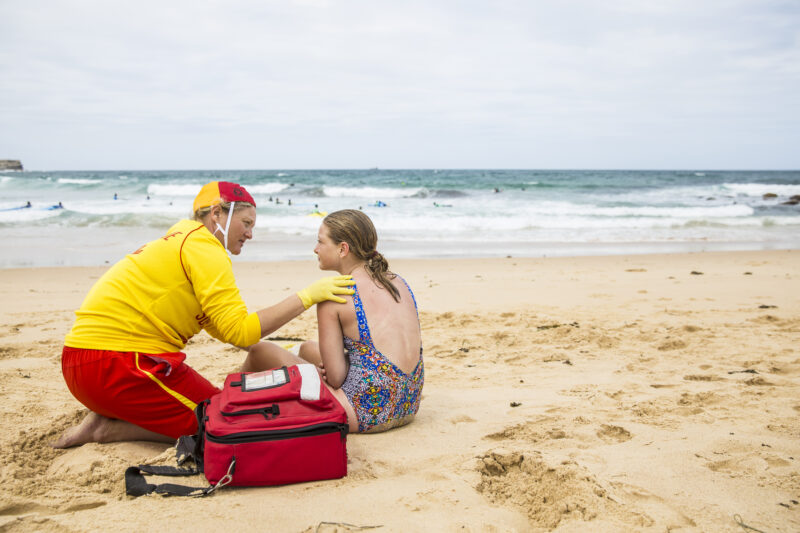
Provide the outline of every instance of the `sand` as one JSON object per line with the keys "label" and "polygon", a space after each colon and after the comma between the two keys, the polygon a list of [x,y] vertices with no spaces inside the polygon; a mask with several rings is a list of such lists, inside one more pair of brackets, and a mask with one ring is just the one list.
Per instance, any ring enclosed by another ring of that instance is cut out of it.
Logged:
{"label": "sand", "polygon": [[[408,279],[420,303],[427,379],[420,412],[411,425],[382,434],[348,436],[349,473],[346,478],[280,487],[225,489],[206,499],[125,496],[123,474],[127,466],[144,462],[170,465],[174,450],[168,445],[146,443],[91,444],[67,450],[52,450],[47,443],[86,412],[67,390],[60,375],[60,347],[78,305],[103,268],[37,268],[0,271],[2,302],[0,334],[0,389],[3,426],[0,446],[0,531],[359,531],[371,525],[378,531],[744,531],[737,521],[765,532],[800,532],[800,250],[540,259],[398,260],[391,265]],[[239,286],[251,307],[269,305],[320,275],[313,262],[235,264]],[[188,362],[217,383],[236,369],[244,354],[200,334],[187,346]],[[317,326],[311,311],[274,334],[279,337],[314,338]],[[203,484],[199,476],[186,482]]]}

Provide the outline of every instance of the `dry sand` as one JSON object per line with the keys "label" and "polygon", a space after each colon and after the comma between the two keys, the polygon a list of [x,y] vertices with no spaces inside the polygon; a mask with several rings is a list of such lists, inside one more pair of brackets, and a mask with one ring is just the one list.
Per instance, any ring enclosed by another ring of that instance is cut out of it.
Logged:
{"label": "dry sand", "polygon": [[[590,257],[586,258],[395,261],[392,266],[409,280],[420,303],[427,378],[420,413],[411,425],[384,434],[348,436],[349,474],[345,479],[269,488],[227,489],[204,500],[150,496],[134,499],[124,495],[123,472],[127,466],[143,462],[171,464],[173,449],[154,443],[92,444],[64,451],[51,449],[47,443],[86,412],[68,393],[60,374],[60,347],[78,305],[103,268],[44,268],[0,271],[3,308],[0,312],[0,389],[3,426],[0,442],[0,531],[357,531],[368,525],[381,531],[744,531],[733,517],[762,532],[800,532],[800,251]],[[272,303],[320,275],[313,263],[236,264],[240,288],[252,308]],[[200,334],[187,346],[188,362],[217,383],[238,366],[244,354]],[[314,338],[315,318],[313,311],[281,329],[275,336]]]}

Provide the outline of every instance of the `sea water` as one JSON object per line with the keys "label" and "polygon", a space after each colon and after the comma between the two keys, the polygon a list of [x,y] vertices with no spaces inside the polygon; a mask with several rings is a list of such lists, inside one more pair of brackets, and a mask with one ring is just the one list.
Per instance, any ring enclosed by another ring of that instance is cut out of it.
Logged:
{"label": "sea water", "polygon": [[216,180],[233,181],[243,184],[258,202],[255,235],[236,259],[252,261],[311,259],[321,218],[312,214],[348,208],[362,210],[373,219],[379,234],[379,249],[389,257],[506,257],[726,250],[787,249],[800,247],[800,205],[784,205],[800,192],[800,172],[796,171],[430,170],[366,170],[132,171],[52,171],[0,172],[0,231],[5,245],[0,253],[0,267],[75,265],[99,265],[110,263],[164,233],[175,221],[189,216],[193,198],[205,182]]}

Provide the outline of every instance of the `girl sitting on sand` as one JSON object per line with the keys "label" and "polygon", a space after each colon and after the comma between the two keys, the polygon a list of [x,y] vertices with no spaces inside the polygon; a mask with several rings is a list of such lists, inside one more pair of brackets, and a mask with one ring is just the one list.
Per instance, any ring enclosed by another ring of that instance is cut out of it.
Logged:
{"label": "girl sitting on sand", "polygon": [[306,342],[301,345],[298,356],[274,344],[261,342],[250,349],[242,371],[259,371],[286,365],[309,362],[318,365],[327,385],[347,412],[351,432],[378,432],[406,424],[412,420],[419,407],[424,376],[419,318],[413,294],[404,279],[389,271],[386,259],[376,250],[377,236],[373,223],[362,211],[342,210],[326,215],[320,227],[315,251],[320,269],[353,275],[355,294],[345,297],[348,304],[339,306],[322,303],[317,306],[319,342]]}

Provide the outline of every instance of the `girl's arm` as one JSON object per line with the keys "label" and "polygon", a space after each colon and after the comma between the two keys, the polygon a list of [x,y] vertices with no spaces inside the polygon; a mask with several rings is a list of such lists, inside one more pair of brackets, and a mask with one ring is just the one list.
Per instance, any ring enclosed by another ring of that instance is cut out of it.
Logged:
{"label": "girl's arm", "polygon": [[319,349],[326,376],[327,383],[334,388],[340,388],[344,382],[347,375],[348,365],[344,353],[343,334],[338,315],[337,304],[333,302],[324,302],[317,305],[317,314],[319,334]]}

